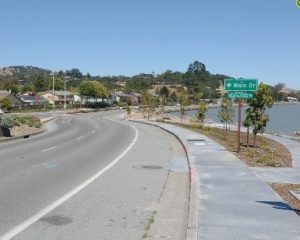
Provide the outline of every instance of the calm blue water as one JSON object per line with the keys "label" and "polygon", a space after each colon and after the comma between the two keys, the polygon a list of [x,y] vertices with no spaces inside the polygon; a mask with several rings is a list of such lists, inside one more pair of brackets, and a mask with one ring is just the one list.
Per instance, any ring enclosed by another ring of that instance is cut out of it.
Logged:
{"label": "calm blue water", "polygon": [[[293,103],[289,104],[283,104],[273,105],[273,107],[266,112],[269,114],[270,121],[267,124],[267,130],[269,131],[282,132],[280,133],[292,134],[296,131],[300,131],[300,103]],[[206,114],[206,119],[210,119],[215,122],[219,122],[218,115],[219,108],[209,108]],[[195,116],[197,110],[188,111],[188,116]],[[244,106],[242,110],[242,119],[244,119],[245,111],[248,106]],[[238,112],[237,114],[237,108],[235,108],[235,124],[237,121]],[[171,113],[175,115],[181,115],[178,113]]]}

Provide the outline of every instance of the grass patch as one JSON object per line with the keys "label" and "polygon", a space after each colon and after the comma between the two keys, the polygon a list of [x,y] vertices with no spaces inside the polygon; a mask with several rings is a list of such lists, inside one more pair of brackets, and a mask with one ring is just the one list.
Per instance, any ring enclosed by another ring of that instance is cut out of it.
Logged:
{"label": "grass patch", "polygon": [[153,211],[145,226],[144,231],[145,231],[142,237],[142,239],[144,239],[148,238],[148,233],[151,227],[151,226],[155,221],[155,216],[157,212],[155,211]]}
{"label": "grass patch", "polygon": [[290,152],[288,151],[286,147],[279,143],[259,135],[256,138],[256,145],[255,149],[252,145],[253,141],[253,134],[250,134],[248,146],[247,145],[247,134],[241,131],[241,139],[240,152],[238,153],[236,152],[237,148],[237,132],[235,131],[218,128],[206,127],[202,125],[198,124],[184,124],[178,123],[174,125],[177,125],[193,131],[198,132],[208,137],[217,142],[236,155],[249,166],[256,167],[292,167],[292,160]]}

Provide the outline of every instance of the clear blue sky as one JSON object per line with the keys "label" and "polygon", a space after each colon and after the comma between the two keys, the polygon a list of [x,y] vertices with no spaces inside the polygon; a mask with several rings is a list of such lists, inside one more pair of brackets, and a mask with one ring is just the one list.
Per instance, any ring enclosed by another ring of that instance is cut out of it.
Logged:
{"label": "clear blue sky", "polygon": [[70,0],[1,0],[0,29],[0,67],[12,65],[32,65],[56,71],[78,68],[84,73],[88,72],[92,75],[126,75],[130,76],[142,73],[161,73],[168,69],[175,71],[186,71],[189,64],[196,60],[203,62],[211,73],[227,74],[233,77],[255,78],[268,84],[274,85],[279,82],[284,82],[289,87],[300,89],[300,9],[296,5],[295,0],[178,0]]}

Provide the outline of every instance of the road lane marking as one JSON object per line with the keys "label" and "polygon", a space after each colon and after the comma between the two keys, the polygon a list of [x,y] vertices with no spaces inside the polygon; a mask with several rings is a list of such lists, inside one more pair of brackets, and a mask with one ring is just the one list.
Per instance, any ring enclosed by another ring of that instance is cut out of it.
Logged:
{"label": "road lane marking", "polygon": [[76,139],[79,140],[80,140],[86,136],[81,136]]}
{"label": "road lane marking", "polygon": [[51,150],[57,147],[58,146],[55,146],[48,148],[41,151],[42,152],[46,152]]}
{"label": "road lane marking", "polygon": [[13,238],[26,229],[36,222],[41,218],[65,202],[73,196],[89,185],[91,183],[101,176],[101,175],[110,169],[122,159],[129,151],[134,145],[136,142],[138,138],[138,131],[136,127],[132,125],[128,125],[131,127],[135,130],[135,136],[133,140],[130,144],[121,154],[105,167],[100,171],[72,190],[65,195],[60,198],[41,210],[37,213],[31,217],[27,219],[12,229],[1,236],[0,235],[0,240],[9,240]]}

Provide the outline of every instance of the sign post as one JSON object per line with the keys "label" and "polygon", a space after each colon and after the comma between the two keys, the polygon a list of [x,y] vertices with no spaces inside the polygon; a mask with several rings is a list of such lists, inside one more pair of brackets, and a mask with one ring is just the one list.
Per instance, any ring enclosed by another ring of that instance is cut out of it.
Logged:
{"label": "sign post", "polygon": [[242,104],[241,100],[244,99],[249,99],[253,98],[253,92],[257,91],[258,83],[257,79],[225,79],[224,82],[224,89],[227,93],[228,91],[228,95],[232,100],[238,99],[238,120],[237,141],[237,152],[240,152],[241,124],[241,112]]}

